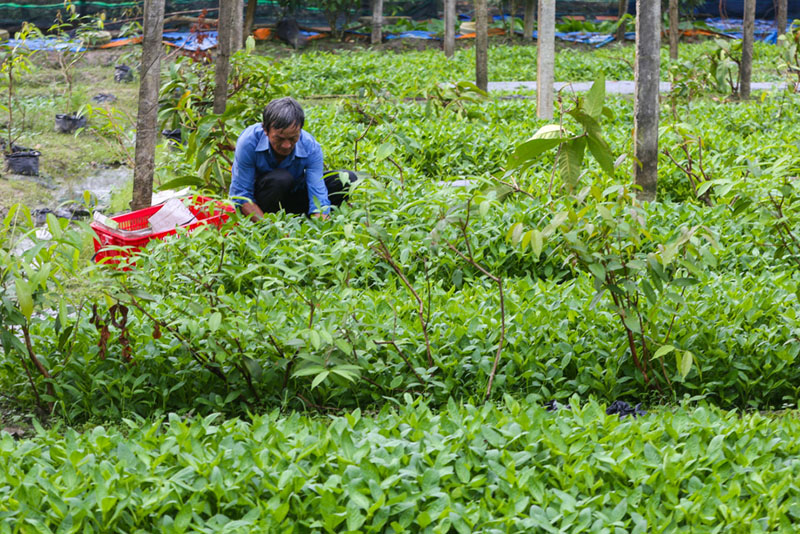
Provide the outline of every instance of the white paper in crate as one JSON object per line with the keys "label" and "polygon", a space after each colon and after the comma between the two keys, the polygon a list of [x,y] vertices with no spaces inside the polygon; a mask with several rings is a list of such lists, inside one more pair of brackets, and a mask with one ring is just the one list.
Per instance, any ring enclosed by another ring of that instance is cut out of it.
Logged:
{"label": "white paper in crate", "polygon": [[159,233],[172,230],[177,226],[182,226],[193,223],[197,220],[190,210],[184,205],[180,199],[172,198],[165,202],[161,208],[147,220],[152,228],[153,233]]}

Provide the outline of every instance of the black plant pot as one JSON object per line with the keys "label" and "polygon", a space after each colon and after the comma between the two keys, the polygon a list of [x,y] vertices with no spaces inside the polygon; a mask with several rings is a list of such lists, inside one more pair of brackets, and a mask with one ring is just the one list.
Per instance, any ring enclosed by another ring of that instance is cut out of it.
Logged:
{"label": "black plant pot", "polygon": [[78,129],[86,126],[87,120],[85,116],[78,116],[74,114],[57,114],[55,117],[55,130],[60,133],[73,133]]}
{"label": "black plant pot", "polygon": [[118,83],[127,82],[133,82],[133,70],[129,66],[122,64],[115,66],[114,80]]}
{"label": "black plant pot", "polygon": [[38,176],[39,172],[39,162],[40,152],[33,150],[22,151],[5,154],[6,169],[10,172],[16,174],[32,176]]}

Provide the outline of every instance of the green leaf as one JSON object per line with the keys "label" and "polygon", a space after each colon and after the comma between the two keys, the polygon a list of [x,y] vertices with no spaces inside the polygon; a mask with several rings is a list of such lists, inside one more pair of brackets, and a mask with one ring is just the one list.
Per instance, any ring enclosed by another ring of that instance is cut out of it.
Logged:
{"label": "green leaf", "polygon": [[605,281],[606,275],[606,270],[602,264],[598,262],[594,262],[589,264],[589,269],[596,278],[601,281]]}
{"label": "green leaf", "polygon": [[481,428],[481,434],[488,443],[494,447],[499,448],[505,443],[501,435],[495,430],[491,427],[487,425],[483,425]]}
{"label": "green leaf", "polygon": [[590,134],[589,133],[587,140],[587,144],[590,152],[601,167],[604,172],[610,176],[615,176],[615,170],[613,153],[605,140],[600,137]]}
{"label": "green leaf", "polygon": [[538,230],[533,230],[531,234],[531,239],[530,244],[536,260],[538,260],[541,254],[543,247],[543,237],[542,233]]}
{"label": "green leaf", "polygon": [[244,357],[243,359],[246,367],[252,378],[257,381],[260,380],[263,373],[263,369],[259,361],[249,357]]}
{"label": "green leaf", "polygon": [[54,238],[59,239],[63,236],[63,231],[56,216],[52,213],[47,213],[46,219],[47,225],[50,233]]}
{"label": "green leaf", "polygon": [[639,334],[641,333],[640,325],[638,319],[635,315],[631,314],[627,314],[624,318],[624,323],[627,328],[634,333]]}
{"label": "green leaf", "polygon": [[605,93],[606,85],[605,76],[601,74],[594,82],[591,88],[586,95],[584,103],[584,108],[587,114],[593,118],[599,121],[602,114],[605,100]]}
{"label": "green leaf", "polygon": [[679,371],[684,380],[691,370],[694,358],[693,353],[689,351],[685,351],[682,356],[680,360]]}
{"label": "green leaf", "polygon": [[33,310],[33,300],[31,290],[28,283],[24,279],[17,278],[15,281],[15,286],[17,298],[20,310],[27,320],[30,320]]}
{"label": "green leaf", "polygon": [[381,161],[391,156],[395,150],[395,145],[391,143],[387,142],[380,145],[376,151],[376,156],[375,156],[378,161]]}
{"label": "green leaf", "polygon": [[521,223],[517,222],[511,226],[507,232],[506,236],[506,240],[511,242],[512,244],[516,245],[519,241],[523,228]]}
{"label": "green leaf", "polygon": [[312,382],[311,386],[311,390],[315,388],[320,384],[328,377],[329,373],[327,370],[320,373],[316,376]]}
{"label": "green leaf", "polygon": [[660,358],[667,354],[672,353],[675,349],[675,347],[671,345],[665,345],[661,347],[660,347],[653,356],[653,358]]}
{"label": "green leaf", "polygon": [[577,185],[580,177],[586,146],[586,137],[577,137],[563,144],[558,156],[558,166],[561,177],[569,191],[573,191]]}
{"label": "green leaf", "polygon": [[508,169],[512,169],[523,166],[527,166],[533,163],[536,158],[541,154],[546,151],[556,147],[562,143],[561,137],[553,139],[533,138],[517,146],[515,150],[511,155],[506,165]]}
{"label": "green leaf", "polygon": [[462,484],[466,484],[470,479],[470,472],[465,460],[460,457],[456,460],[455,469],[456,475]]}
{"label": "green leaf", "polygon": [[221,312],[213,312],[209,318],[208,323],[209,330],[212,332],[216,332],[220,325],[222,318]]}
{"label": "green leaf", "polygon": [[427,511],[423,511],[417,515],[417,521],[420,527],[424,529],[431,524],[432,520],[429,513]]}

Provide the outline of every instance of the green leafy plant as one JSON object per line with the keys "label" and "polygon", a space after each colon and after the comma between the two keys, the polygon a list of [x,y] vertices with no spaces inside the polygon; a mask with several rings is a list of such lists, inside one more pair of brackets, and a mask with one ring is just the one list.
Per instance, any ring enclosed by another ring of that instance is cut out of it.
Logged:
{"label": "green leafy plant", "polygon": [[740,83],[740,74],[742,47],[742,40],[732,40],[716,39],[713,41],[715,48],[706,56],[709,63],[709,71],[716,83],[716,89],[721,93],[727,93],[734,97],[738,95]]}
{"label": "green leafy plant", "polygon": [[778,68],[791,82],[795,93],[800,82],[800,29],[795,28],[793,25],[790,31],[783,34],[778,37],[777,45],[780,50],[780,60]]}
{"label": "green leafy plant", "polygon": [[[0,251],[0,283],[2,303],[0,310],[0,336],[7,361],[17,361],[17,374],[26,378],[38,409],[43,413],[50,413],[57,399],[58,377],[71,357],[86,299],[79,291],[74,293],[75,299],[64,298],[56,294],[76,280],[82,268],[81,254],[89,245],[89,232],[85,225],[70,228],[66,219],[57,219],[51,212],[47,216],[46,223],[50,236],[39,237],[40,230],[34,227],[30,211],[19,203],[9,210],[0,227],[2,247]],[[55,337],[52,350],[45,354],[37,352],[36,329],[40,324],[47,324],[46,335]]]}
{"label": "green leafy plant", "polygon": [[[509,159],[507,167],[509,171],[525,171],[533,165],[540,154],[554,148],[559,149],[556,158],[558,171],[563,182],[570,192],[577,187],[583,168],[583,161],[587,148],[605,172],[614,175],[614,162],[613,155],[608,144],[603,137],[600,122],[601,116],[609,110],[604,106],[605,96],[605,79],[602,77],[595,81],[584,99],[579,97],[574,101],[574,107],[562,114],[562,123],[542,126],[531,139],[517,146]],[[564,115],[571,116],[584,130],[574,135],[565,126],[563,120]]]}
{"label": "green leafy plant", "polygon": [[[64,0],[64,13],[59,9],[55,23],[49,28],[48,33],[56,35],[59,42],[56,49],[58,64],[66,86],[64,96],[65,115],[79,116],[73,98],[74,77],[76,66],[86,53],[92,38],[96,31],[103,29],[104,22],[102,16],[98,17],[83,16],[79,14],[74,4],[69,0]],[[76,38],[72,39],[69,34],[71,30],[75,31]]]}
{"label": "green leafy plant", "polygon": [[32,66],[31,57],[35,52],[26,46],[26,42],[29,38],[33,38],[40,34],[35,26],[24,22],[22,29],[16,35],[17,43],[10,47],[5,47],[0,51],[2,59],[0,63],[0,73],[6,86],[6,101],[0,107],[7,115],[4,144],[4,150],[6,154],[13,152],[14,142],[18,137],[20,133],[16,126],[14,117],[15,97],[15,83],[19,83],[20,75],[30,72]]}

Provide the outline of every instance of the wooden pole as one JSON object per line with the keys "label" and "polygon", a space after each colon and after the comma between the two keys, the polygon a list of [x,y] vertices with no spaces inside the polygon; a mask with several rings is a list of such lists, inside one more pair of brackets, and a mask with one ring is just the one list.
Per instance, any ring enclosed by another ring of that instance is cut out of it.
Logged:
{"label": "wooden pole", "polygon": [[383,0],[372,0],[372,19],[371,23],[372,27],[371,32],[371,45],[380,44],[382,41],[383,8]]}
{"label": "wooden pole", "polygon": [[541,119],[552,119],[554,111],[554,72],[555,50],[555,0],[539,0],[537,60],[537,116]]}
{"label": "wooden pole", "polygon": [[623,17],[627,14],[628,6],[628,0],[618,0],[618,16],[619,24],[615,36],[615,40],[622,42],[624,39],[626,27],[626,24],[622,22]]}
{"label": "wooden pole", "polygon": [[251,35],[253,31],[254,22],[255,18],[255,14],[257,6],[257,0],[247,0],[247,4],[243,32],[243,41],[246,41],[247,37]]}
{"label": "wooden pole", "polygon": [[751,94],[752,65],[753,59],[754,37],[754,28],[756,0],[745,0],[744,7],[742,58],[740,69],[740,79],[739,94],[742,99],[749,99]]}
{"label": "wooden pole", "polygon": [[475,42],[476,50],[476,84],[481,90],[488,91],[488,15],[487,0],[475,0],[476,28],[476,38]]}
{"label": "wooden pole", "polygon": [[647,201],[655,200],[657,191],[658,173],[658,141],[661,21],[661,9],[660,2],[649,0],[637,0],[636,29],[635,88],[634,103],[634,182],[641,188],[640,199]]}
{"label": "wooden pole", "polygon": [[234,0],[234,11],[232,14],[231,48],[230,49],[232,55],[243,47],[243,8],[244,10],[243,0]]}
{"label": "wooden pole", "polygon": [[788,0],[776,0],[776,22],[777,26],[778,36],[785,34],[788,22]]}
{"label": "wooden pole", "polygon": [[216,62],[214,98],[213,112],[218,115],[223,114],[226,108],[228,88],[228,78],[230,70],[231,43],[233,21],[234,15],[237,11],[234,7],[238,4],[239,0],[219,0],[220,10],[218,28],[218,42]]}
{"label": "wooden pole", "polygon": [[444,0],[444,38],[443,45],[444,53],[447,58],[453,57],[455,48],[455,36],[456,14],[456,0]]}
{"label": "wooden pole", "polygon": [[532,37],[535,20],[536,0],[525,0],[524,19],[523,40],[532,41]]}
{"label": "wooden pole", "polygon": [[679,24],[679,0],[669,0],[669,47],[670,59],[674,61],[678,59],[678,46],[680,33]]}
{"label": "wooden pole", "polygon": [[158,138],[157,124],[158,100],[160,85],[160,71],[165,0],[145,0],[143,20],[143,38],[135,148],[135,162],[132,199],[130,205],[132,211],[149,207],[152,201],[153,179],[155,163],[155,149]]}

